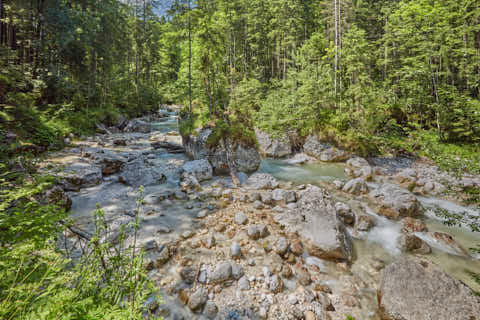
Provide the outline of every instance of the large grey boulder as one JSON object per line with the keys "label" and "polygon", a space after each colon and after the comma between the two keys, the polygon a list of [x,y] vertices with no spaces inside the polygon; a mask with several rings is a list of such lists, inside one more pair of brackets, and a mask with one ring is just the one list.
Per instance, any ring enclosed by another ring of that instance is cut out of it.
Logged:
{"label": "large grey boulder", "polygon": [[162,173],[160,168],[152,167],[147,164],[143,158],[138,159],[133,161],[125,164],[122,168],[122,170],[119,176],[119,181],[129,186],[135,187],[144,186],[149,186],[161,184],[166,181],[166,176]]}
{"label": "large grey boulder", "polygon": [[335,147],[331,147],[321,152],[320,155],[319,160],[326,162],[339,162],[344,161],[348,158],[349,154],[345,151],[341,149],[339,149]]}
{"label": "large grey boulder", "polygon": [[342,189],[345,192],[350,193],[355,195],[359,195],[368,192],[368,186],[363,178],[358,178],[350,180],[346,183]]}
{"label": "large grey boulder", "polygon": [[292,146],[287,136],[283,135],[277,138],[273,138],[272,136],[267,133],[260,130],[260,129],[256,128],[255,131],[257,142],[259,146],[260,153],[267,157],[280,158],[284,157],[292,153]]}
{"label": "large grey boulder", "polygon": [[102,168],[102,172],[104,175],[108,175],[113,174],[120,172],[121,169],[126,160],[125,158],[119,155],[111,153],[112,154],[108,154],[101,158],[100,163]]}
{"label": "large grey boulder", "polygon": [[322,161],[327,162],[339,162],[343,161],[347,159],[349,155],[345,151],[332,146],[330,144],[321,142],[317,136],[311,134],[307,139],[303,147],[305,153],[310,156],[314,157]]}
{"label": "large grey boulder", "polygon": [[384,268],[382,275],[380,285],[377,293],[379,308],[382,319],[389,320],[461,320],[478,319],[480,312],[480,297],[476,296],[473,291],[461,282],[449,276],[431,262],[423,260],[411,259],[403,257]]}
{"label": "large grey boulder", "polygon": [[82,188],[86,188],[96,186],[102,182],[102,171],[99,166],[88,164],[90,163],[77,162],[69,165],[61,172],[57,174],[61,184],[65,190],[70,191],[76,191]]}
{"label": "large grey boulder", "polygon": [[379,213],[389,218],[397,220],[401,217],[413,217],[421,215],[421,206],[418,200],[411,192],[396,185],[390,184],[384,184],[370,192],[369,196],[380,204],[380,208]]}
{"label": "large grey boulder", "polygon": [[211,179],[213,174],[213,169],[209,162],[207,160],[203,159],[202,160],[198,160],[190,161],[184,164],[182,170],[183,168],[183,175],[193,175],[199,182]]}
{"label": "large grey boulder", "polygon": [[289,210],[277,214],[275,218],[279,224],[283,226],[290,232],[297,232],[300,236],[309,254],[322,259],[335,260],[351,260],[352,256],[352,241],[346,230],[344,223],[336,213],[335,207],[323,189],[315,186],[309,186],[298,194],[300,197],[297,203],[297,209]]}
{"label": "large grey boulder", "polygon": [[[218,142],[215,143],[209,140],[209,139],[213,132],[213,130],[209,128],[203,128],[195,135],[191,135],[182,137],[182,140],[186,155],[195,160],[204,159],[208,160],[216,173],[228,173],[229,169],[226,151],[223,145]],[[260,155],[255,145],[247,145],[242,142],[235,142],[234,140],[232,147],[233,160],[236,166],[236,169],[241,172],[253,172],[257,170],[260,164]]]}
{"label": "large grey boulder", "polygon": [[322,152],[330,147],[332,147],[328,144],[324,143],[319,140],[318,136],[314,135],[309,135],[311,136],[308,136],[304,145],[303,146],[304,153],[308,155],[316,158],[320,158]]}
{"label": "large grey boulder", "polygon": [[278,188],[279,184],[275,177],[269,174],[263,173],[255,173],[249,177],[246,182],[245,185],[247,189],[257,190],[268,189],[273,189]]}

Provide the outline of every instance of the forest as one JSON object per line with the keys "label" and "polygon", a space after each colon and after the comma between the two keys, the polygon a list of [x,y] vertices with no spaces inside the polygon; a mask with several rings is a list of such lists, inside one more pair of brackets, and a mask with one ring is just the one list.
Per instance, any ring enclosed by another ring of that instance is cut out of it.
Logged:
{"label": "forest", "polygon": [[[74,267],[53,248],[51,236],[59,226],[69,227],[68,209],[38,201],[38,195],[55,184],[54,179],[39,175],[34,168],[47,152],[62,150],[74,140],[91,135],[130,119],[154,113],[164,105],[180,105],[180,135],[188,136],[205,127],[214,128],[217,137],[254,144],[256,127],[274,137],[288,133],[295,137],[294,149],[312,135],[334,146],[363,157],[396,156],[427,159],[457,177],[480,174],[480,4],[477,0],[103,0],[0,0],[0,319],[143,319],[145,298],[152,292],[152,285],[141,266],[141,257],[133,250],[118,251],[110,257],[113,264],[106,267],[103,257],[115,251],[115,246],[95,242],[87,264]],[[469,195],[474,202],[480,201],[480,188],[469,188]],[[96,272],[87,266],[103,264],[104,271]],[[74,281],[71,291],[61,284]],[[100,209],[95,219],[106,219]],[[451,222],[459,217],[446,213]],[[108,285],[97,288],[97,284],[106,280]],[[139,195],[139,208],[144,199]],[[134,226],[136,239],[138,220]]]}

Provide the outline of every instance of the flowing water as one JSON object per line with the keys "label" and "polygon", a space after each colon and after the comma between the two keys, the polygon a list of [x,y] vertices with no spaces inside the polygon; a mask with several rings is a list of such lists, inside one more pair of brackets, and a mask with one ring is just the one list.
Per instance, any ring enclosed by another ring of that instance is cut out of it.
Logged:
{"label": "flowing water", "polygon": [[[397,246],[397,241],[401,234],[401,228],[400,224],[376,214],[366,203],[362,205],[363,212],[375,217],[377,225],[368,232],[354,234],[354,252],[357,260],[354,264],[360,264],[368,258],[379,259],[388,263],[402,253]],[[326,183],[337,179],[347,180],[343,164],[318,163],[302,165],[292,165],[284,160],[263,159],[260,168],[260,172],[270,173],[278,179],[284,181],[290,181],[296,184],[304,184],[308,183],[325,187]],[[480,215],[480,209],[462,206],[447,200],[428,197],[418,197],[418,199],[425,208],[425,216],[424,220],[429,230],[433,232],[445,232],[449,234],[464,248],[468,249],[480,245],[480,233],[472,232],[467,225],[457,226],[447,226],[432,212],[435,207],[441,208],[451,213],[460,214],[466,213],[473,216]],[[480,291],[480,285],[472,280],[471,272],[480,273],[480,254],[472,254],[472,258],[466,258],[455,255],[447,248],[439,244],[435,244],[427,234],[416,234],[432,246],[432,253],[424,256],[440,265],[447,273],[469,285],[473,290]],[[345,201],[345,197],[341,196],[337,200]],[[369,187],[377,187],[374,182]],[[335,198],[336,190],[331,190]]]}

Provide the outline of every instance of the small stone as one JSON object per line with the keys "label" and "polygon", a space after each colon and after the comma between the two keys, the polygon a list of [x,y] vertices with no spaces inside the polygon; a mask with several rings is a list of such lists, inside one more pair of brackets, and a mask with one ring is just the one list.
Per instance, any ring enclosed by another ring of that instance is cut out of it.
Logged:
{"label": "small stone", "polygon": [[269,286],[269,290],[274,293],[279,293],[283,291],[283,287],[284,287],[282,279],[277,275],[272,275],[274,276],[270,277]]}
{"label": "small stone", "polygon": [[248,260],[248,265],[251,266],[255,266],[256,264],[255,260],[252,258]]}
{"label": "small stone", "polygon": [[207,281],[207,274],[206,270],[201,270],[199,274],[198,279],[199,283],[201,283],[205,284]]}
{"label": "small stone", "polygon": [[263,274],[265,278],[269,278],[272,274],[272,272],[269,267],[265,266],[264,266],[262,270],[263,270]]}
{"label": "small stone", "polygon": [[218,264],[216,268],[210,273],[209,278],[213,283],[220,283],[226,281],[230,279],[232,275],[232,267],[230,263],[228,262],[223,262],[219,264]]}
{"label": "small stone", "polygon": [[247,277],[244,276],[240,278],[238,282],[238,288],[243,291],[250,290],[250,284],[247,278]]}
{"label": "small stone", "polygon": [[282,268],[281,274],[283,278],[290,279],[293,275],[293,273],[291,267],[287,265],[283,265]]}
{"label": "small stone", "polygon": [[256,209],[262,209],[264,205],[263,204],[261,201],[257,200],[253,203],[253,208]]}
{"label": "small stone", "polygon": [[342,219],[345,224],[349,225],[353,225],[355,221],[355,215],[347,204],[341,202],[337,202],[336,204],[335,202],[335,207],[337,215]]}
{"label": "small stone", "polygon": [[191,230],[187,230],[182,233],[182,238],[185,239],[191,238],[194,234],[195,233]]}
{"label": "small stone", "polygon": [[240,225],[246,224],[247,220],[247,216],[242,212],[237,212],[235,216],[235,223],[236,223]]}
{"label": "small stone", "polygon": [[311,277],[307,269],[302,267],[296,270],[296,272],[298,280],[299,283],[304,286],[307,286],[312,282]]}
{"label": "small stone", "polygon": [[197,218],[201,219],[206,217],[208,214],[208,210],[201,210],[201,211],[197,213]]}
{"label": "small stone", "polygon": [[154,240],[149,240],[151,241],[147,241],[143,246],[146,251],[153,250],[157,248],[158,246],[156,241]]}
{"label": "small stone", "polygon": [[295,191],[291,190],[290,191],[286,191],[285,196],[284,194],[285,201],[287,204],[296,202],[297,200],[297,196]]}
{"label": "small stone", "polygon": [[265,192],[261,194],[261,201],[265,204],[269,205],[273,203],[273,197],[271,192]]}
{"label": "small stone", "polygon": [[187,305],[189,299],[188,292],[188,291],[184,289],[180,289],[178,292],[178,298],[180,302],[184,305]]}
{"label": "small stone", "polygon": [[344,187],[345,183],[343,181],[339,180],[334,180],[333,183],[335,187],[337,190],[341,190]]}
{"label": "small stone", "polygon": [[195,269],[191,267],[184,267],[179,271],[181,279],[187,283],[188,284],[193,284],[195,280],[196,276],[196,272],[197,273]]}
{"label": "small stone", "polygon": [[232,257],[236,258],[240,257],[242,253],[241,252],[241,248],[239,243],[238,242],[234,242],[232,245],[231,249],[231,253]]}
{"label": "small stone", "polygon": [[166,263],[169,260],[170,256],[169,248],[167,246],[163,246],[161,249],[156,261],[157,267],[159,267]]}
{"label": "small stone", "polygon": [[232,267],[232,277],[236,280],[237,280],[244,276],[244,271],[242,266],[238,264],[233,264]]}
{"label": "small stone", "polygon": [[200,288],[191,295],[190,296],[188,302],[188,306],[191,310],[196,312],[200,310],[206,302],[208,298],[206,291],[202,288]]}
{"label": "small stone", "polygon": [[303,247],[302,242],[298,239],[294,239],[296,240],[293,240],[290,246],[290,250],[294,255],[298,256],[302,255],[304,250]]}
{"label": "small stone", "polygon": [[362,215],[358,217],[356,228],[359,231],[367,231],[374,227],[375,225],[375,218],[369,215]]}
{"label": "small stone", "polygon": [[275,252],[281,256],[285,255],[287,253],[289,246],[288,240],[286,238],[282,237],[278,239],[275,244]]}
{"label": "small stone", "polygon": [[251,202],[259,201],[261,200],[261,196],[260,193],[254,193],[250,194],[250,198],[249,196]]}
{"label": "small stone", "polygon": [[294,305],[298,303],[298,299],[296,295],[297,294],[292,294],[288,295],[288,296],[287,300],[290,305]]}
{"label": "small stone", "polygon": [[272,244],[270,242],[266,241],[264,241],[263,244],[263,251],[264,249],[266,253],[268,253],[273,250]]}
{"label": "small stone", "polygon": [[331,288],[328,285],[324,284],[317,283],[316,285],[315,283],[314,290],[316,291],[323,292],[329,294],[333,293],[332,292]]}
{"label": "small stone", "polygon": [[401,221],[402,225],[402,231],[406,233],[424,232],[428,232],[428,229],[425,223],[421,220],[410,217],[406,217]]}
{"label": "small stone", "polygon": [[209,319],[214,319],[216,316],[218,312],[218,308],[216,304],[212,301],[207,301],[207,302],[205,305],[204,312],[205,316]]}
{"label": "small stone", "polygon": [[216,241],[215,237],[211,234],[202,240],[202,242],[203,246],[208,249],[210,249],[216,245]]}
{"label": "small stone", "polygon": [[157,233],[170,233],[171,231],[171,230],[168,226],[160,225],[157,230]]}

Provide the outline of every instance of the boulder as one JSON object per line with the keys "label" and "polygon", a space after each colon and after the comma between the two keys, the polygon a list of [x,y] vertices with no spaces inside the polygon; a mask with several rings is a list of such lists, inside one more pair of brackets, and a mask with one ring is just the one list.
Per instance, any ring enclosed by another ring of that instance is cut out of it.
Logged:
{"label": "boulder", "polygon": [[71,209],[72,205],[72,200],[62,188],[58,186],[54,186],[54,187],[47,191],[45,195],[46,197],[47,202],[50,204],[58,205],[59,206],[67,211]]}
{"label": "boulder", "polygon": [[363,194],[368,192],[368,186],[363,178],[357,178],[351,180],[346,183],[342,189],[345,192],[357,195]]}
{"label": "boulder", "polygon": [[303,164],[308,162],[312,162],[316,161],[316,159],[304,153],[298,153],[300,154],[295,154],[292,158],[287,160],[287,163],[292,165]]}
{"label": "boulder", "polygon": [[193,175],[199,182],[211,179],[213,174],[213,169],[209,162],[207,160],[203,159],[204,160],[196,160],[187,162],[182,166],[184,176],[188,176]]}
{"label": "boulder", "polygon": [[341,149],[339,149],[335,147],[331,147],[321,152],[320,155],[319,160],[326,162],[338,162],[345,161],[348,157],[349,156],[347,152]]}
{"label": "boulder", "polygon": [[335,207],[337,214],[342,220],[345,224],[349,225],[353,225],[355,222],[355,213],[353,213],[351,208],[346,204],[341,202],[337,202],[336,204],[335,202]]}
{"label": "boulder", "polygon": [[360,215],[357,220],[356,226],[356,230],[361,231],[367,231],[374,227],[376,224],[375,218],[369,215]]}
{"label": "boulder", "polygon": [[346,160],[348,157],[348,153],[343,150],[337,148],[330,145],[331,144],[324,143],[319,140],[318,136],[312,135],[307,137],[306,141],[303,147],[305,154],[306,154],[322,161],[327,162],[338,162]]}
{"label": "boulder", "polygon": [[100,167],[86,163],[79,162],[71,164],[65,168],[65,170],[57,174],[61,184],[66,191],[77,191],[82,188],[86,188],[95,186],[101,183],[102,179],[102,171]]}
{"label": "boulder", "polygon": [[[224,147],[219,143],[212,143],[209,139],[213,132],[213,130],[209,128],[204,128],[199,130],[197,135],[191,135],[182,137],[183,146],[187,155],[194,160],[207,159],[210,163],[216,173],[229,173],[229,168],[227,160],[227,155]],[[260,155],[254,145],[248,145],[242,142],[232,144],[233,160],[238,171],[245,172],[253,172],[257,170],[260,164]]]}
{"label": "boulder", "polygon": [[383,184],[378,188],[369,193],[371,198],[379,203],[381,207],[380,208],[379,213],[389,218],[397,220],[401,217],[415,217],[421,215],[421,206],[418,200],[411,192],[396,185],[390,184]]}
{"label": "boulder", "polygon": [[207,301],[208,300],[208,296],[205,290],[206,289],[201,288],[196,290],[193,294],[191,294],[188,300],[188,306],[192,311],[196,312],[200,311]]}
{"label": "boulder", "polygon": [[232,267],[230,263],[226,261],[221,263],[216,266],[216,268],[209,273],[209,280],[213,283],[220,283],[228,280],[232,278]]}
{"label": "boulder", "polygon": [[166,177],[159,168],[149,166],[142,158],[133,161],[125,164],[122,168],[122,170],[119,176],[119,181],[127,185],[138,188],[140,186],[150,186],[164,183],[166,181]]}
{"label": "boulder", "polygon": [[274,138],[267,133],[260,130],[256,128],[255,133],[260,152],[263,155],[267,157],[277,158],[281,158],[291,154],[292,152],[292,146],[287,136],[283,135],[277,138]]}
{"label": "boulder", "polygon": [[403,234],[399,237],[398,242],[398,246],[401,251],[406,252],[410,252],[416,254],[426,254],[431,253],[431,249],[430,246],[421,239],[415,235],[411,234]]}
{"label": "boulder", "polygon": [[453,237],[449,234],[441,232],[429,232],[428,234],[429,238],[433,240],[431,243],[434,246],[439,247],[444,250],[452,254],[464,257],[470,257],[470,255],[466,249],[462,247],[459,243],[457,243]]}
{"label": "boulder", "polygon": [[113,154],[109,154],[102,158],[101,161],[102,173],[103,175],[107,175],[114,174],[119,172],[126,161],[126,159],[118,155]]}
{"label": "boulder", "polygon": [[402,257],[388,266],[383,270],[380,285],[377,293],[379,310],[382,319],[389,320],[460,320],[477,319],[480,312],[480,298],[469,288],[464,284],[448,275],[431,262],[427,261]]}
{"label": "boulder", "polygon": [[408,168],[401,171],[395,176],[395,180],[400,183],[407,183],[405,184],[414,183],[417,179],[417,172],[416,170],[411,168]]}
{"label": "boulder", "polygon": [[326,150],[331,147],[329,144],[324,143],[319,140],[318,136],[314,135],[309,135],[311,136],[308,136],[305,143],[303,147],[304,153],[310,156],[314,157],[318,159],[321,156],[322,152]]}
{"label": "boulder", "polygon": [[245,184],[246,188],[248,189],[255,190],[270,189],[274,189],[278,187],[279,185],[278,181],[272,175],[264,173],[255,173],[249,177]]}
{"label": "boulder", "polygon": [[402,231],[406,233],[425,232],[429,231],[425,223],[421,220],[410,217],[406,217],[401,221],[402,227]]}
{"label": "boulder", "polygon": [[335,207],[323,189],[315,186],[309,186],[304,190],[299,193],[299,199],[297,203],[297,209],[291,210],[287,210],[275,216],[276,221],[288,231],[294,233],[298,233],[304,246],[309,254],[322,259],[335,260],[351,260],[352,256],[352,241],[346,230],[345,226],[342,220],[336,213]]}
{"label": "boulder", "polygon": [[346,163],[346,167],[354,171],[366,166],[370,166],[369,165],[368,161],[363,158],[359,157],[352,157],[354,158],[350,158]]}

